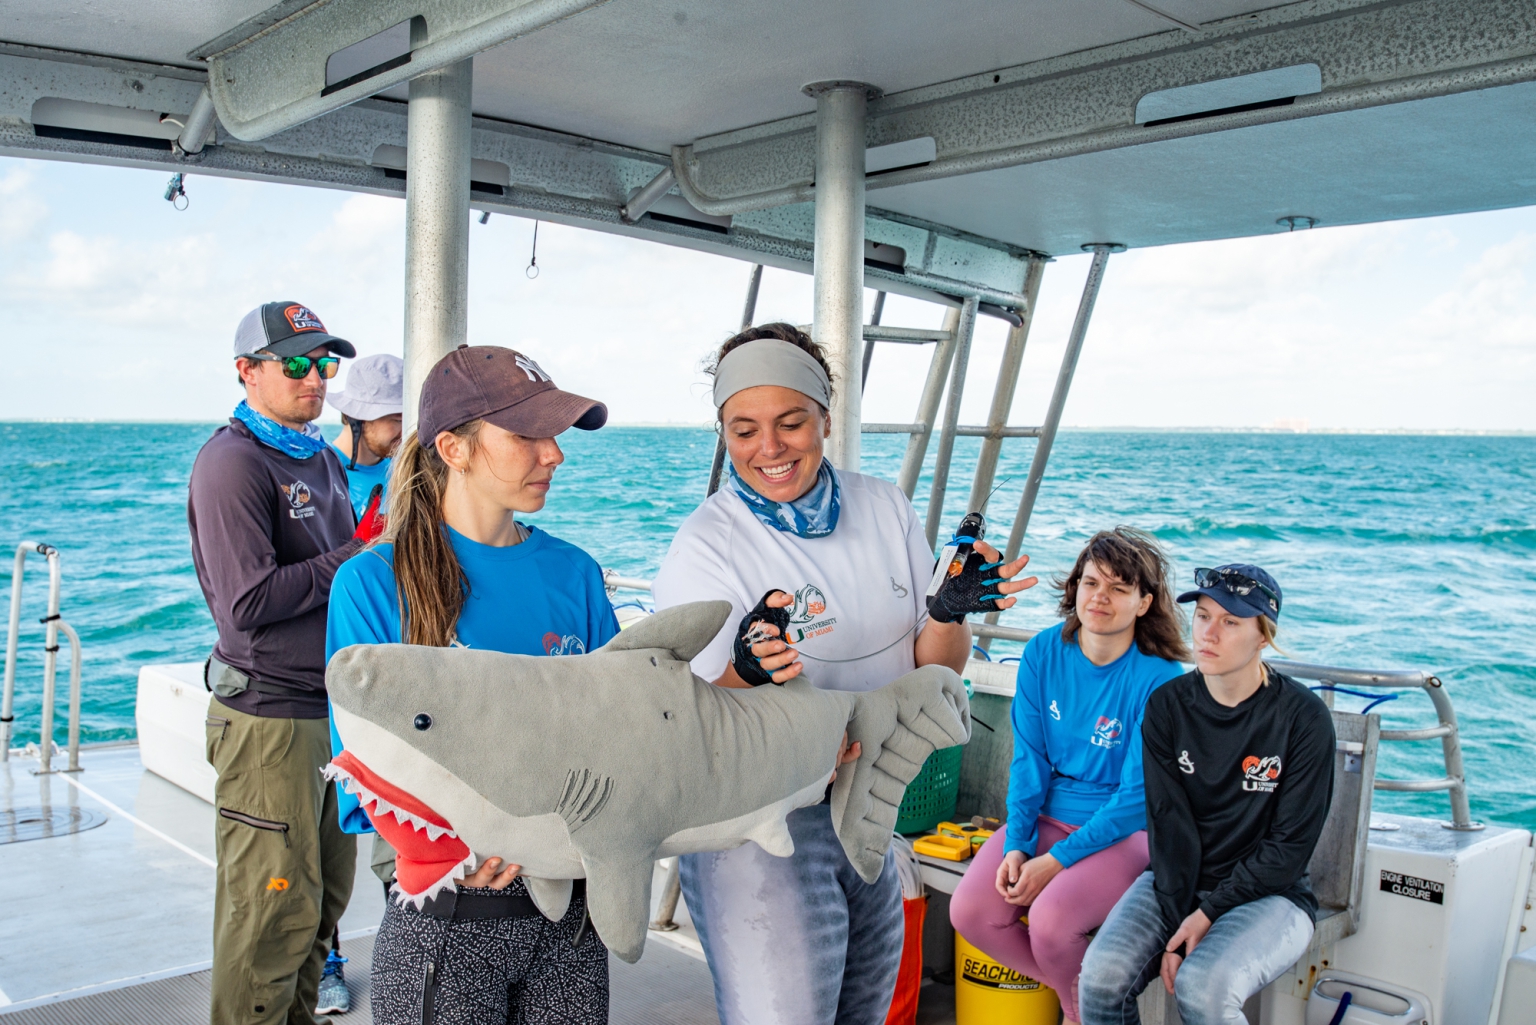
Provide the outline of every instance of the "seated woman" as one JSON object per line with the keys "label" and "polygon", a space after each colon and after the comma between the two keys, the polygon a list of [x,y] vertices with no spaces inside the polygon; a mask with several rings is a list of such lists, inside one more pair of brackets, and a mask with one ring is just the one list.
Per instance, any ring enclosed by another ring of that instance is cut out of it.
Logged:
{"label": "seated woman", "polygon": [[[728,627],[691,662],[695,673],[723,687],[781,684],[800,676],[818,688],[871,691],[924,664],[962,669],[973,644],[964,609],[952,607],[945,586],[927,599],[935,561],[911,502],[897,487],[873,477],[834,469],[822,452],[830,427],[832,380],[820,346],[790,324],[773,324],[747,330],[723,343],[714,373],[714,398],[729,459],[729,482],[690,515],[673,541],[652,588],[658,609],[704,599],[729,600],[736,609]],[[719,1018],[724,1025],[879,1025],[887,1019],[900,963],[904,930],[900,883],[892,853],[875,883],[866,884],[850,863],[833,829],[830,804],[826,800],[788,815],[794,855],[776,858],[752,842],[726,852],[683,856],[680,873],[683,892],[713,975]],[[1000,567],[995,549],[976,543],[990,571],[986,609],[1009,607],[1034,580],[1013,581],[1026,559]],[[842,761],[859,757],[856,743]]]}
{"label": "seated woman", "polygon": [[1250,564],[1196,570],[1197,590],[1180,595],[1179,602],[1195,601],[1193,644],[1197,669],[1157,689],[1148,701],[1142,729],[1151,871],[1143,874],[1110,913],[1084,959],[1079,990],[1083,1025],[1139,1022],[1135,998],[1159,974],[1186,1025],[1244,1024],[1243,1003],[1278,977],[1304,953],[1312,937],[1317,903],[1307,883],[1307,867],[1327,816],[1332,794],[1335,742],[1330,710],[1311,690],[1265,666],[1261,654],[1273,641],[1282,601],[1281,588],[1267,572]]}
{"label": "seated woman", "polygon": [[[541,510],[563,455],[554,437],[571,426],[594,431],[607,421],[605,405],[558,390],[537,364],[509,348],[461,346],[433,367],[422,387],[418,431],[406,437],[393,470],[388,530],[383,540],[341,565],[330,594],[326,658],[348,645],[397,643],[478,648],[517,654],[573,654],[598,648],[619,629],[596,562],[579,548],[516,521],[513,515]],[[460,865],[438,883],[443,888],[420,906],[390,900],[373,949],[372,1018],[383,1025],[479,1025],[486,1022],[604,1023],[608,1014],[608,952],[585,922],[585,903],[579,887],[562,922],[549,922],[537,911],[515,866],[491,856],[481,864]],[[409,852],[428,841],[365,793],[362,799],[382,837]],[[352,780],[338,797],[343,829],[361,833],[371,828]]]}
{"label": "seated woman", "polygon": [[1063,582],[1059,610],[1065,621],[1031,639],[1021,659],[1013,705],[1014,756],[1009,788],[1007,827],[985,842],[953,896],[949,915],[957,931],[991,958],[1056,990],[1067,1023],[1078,1022],[1076,982],[1090,935],[1148,864],[1139,738],[1141,718],[1149,693],[1184,671],[1177,660],[1188,657],[1162,551],[1150,534],[1121,526],[1092,537]]}

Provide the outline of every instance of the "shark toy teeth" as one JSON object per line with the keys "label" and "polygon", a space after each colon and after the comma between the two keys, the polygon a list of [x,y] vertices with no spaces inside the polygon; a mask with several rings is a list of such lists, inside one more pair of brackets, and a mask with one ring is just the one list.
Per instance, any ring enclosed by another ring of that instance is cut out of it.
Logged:
{"label": "shark toy teeth", "polygon": [[721,631],[732,610],[728,602],[701,602],[666,610],[631,626],[591,654],[555,658],[408,645],[356,645],[337,652],[326,669],[333,719],[346,750],[327,767],[327,775],[358,796],[380,831],[397,849],[398,890],[418,904],[494,856],[519,865],[534,903],[553,921],[565,914],[575,878],[585,878],[590,921],[609,949],[629,963],[638,959],[645,945],[654,859],[686,853],[729,850],[750,840],[778,857],[794,852],[785,817],[823,800],[843,735],[862,744],[862,756],[837,774],[830,808],[839,839],[861,878],[878,879],[904,791],[931,751],[969,740],[969,710],[961,679],[946,667],[926,666],[865,694],[820,690],[802,680],[747,690],[720,688],[692,674],[688,662]]}

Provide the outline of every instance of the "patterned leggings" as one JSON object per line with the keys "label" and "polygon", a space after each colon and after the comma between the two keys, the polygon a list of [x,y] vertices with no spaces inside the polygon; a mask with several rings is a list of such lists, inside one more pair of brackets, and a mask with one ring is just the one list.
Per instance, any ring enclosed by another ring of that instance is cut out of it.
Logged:
{"label": "patterned leggings", "polygon": [[[601,1025],[608,1021],[608,952],[589,924],[578,948],[569,942],[582,922],[584,897],[576,896],[562,922],[552,923],[540,915],[499,919],[455,921],[438,918],[389,901],[375,944],[371,980],[373,1020],[379,1025]],[[436,984],[430,1019],[424,1011],[426,968],[434,959]],[[511,885],[522,890],[524,882],[517,878]]]}

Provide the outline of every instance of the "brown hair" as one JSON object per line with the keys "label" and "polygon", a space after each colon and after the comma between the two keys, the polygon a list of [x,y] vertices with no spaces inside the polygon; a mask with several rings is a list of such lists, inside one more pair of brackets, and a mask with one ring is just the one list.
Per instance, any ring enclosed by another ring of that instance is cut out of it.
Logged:
{"label": "brown hair", "polygon": [[746,329],[726,340],[705,367],[705,372],[713,375],[724,357],[733,350],[749,342],[764,339],[777,339],[797,346],[813,357],[826,374],[834,392],[836,384],[835,378],[825,356],[825,350],[805,332],[794,326],[782,321]]}
{"label": "brown hair", "polygon": [[[451,645],[468,590],[468,580],[448,540],[442,513],[442,502],[450,469],[434,447],[423,447],[413,429],[401,445],[391,474],[387,531],[379,542],[393,544],[393,566],[401,619],[401,636],[403,643],[445,647]],[[483,421],[475,419],[449,432],[467,440],[472,452]]]}
{"label": "brown hair", "polygon": [[1118,526],[1094,535],[1081,551],[1070,573],[1056,581],[1056,587],[1063,592],[1057,609],[1065,621],[1062,634],[1064,640],[1075,643],[1081,624],[1076,611],[1077,590],[1087,562],[1091,560],[1104,572],[1114,574],[1122,581],[1137,588],[1142,595],[1152,595],[1152,601],[1146,613],[1138,618],[1135,625],[1135,643],[1144,654],[1173,661],[1188,660],[1189,650],[1185,642],[1183,616],[1175,602],[1168,583],[1170,568],[1165,554],[1152,534],[1127,526]]}

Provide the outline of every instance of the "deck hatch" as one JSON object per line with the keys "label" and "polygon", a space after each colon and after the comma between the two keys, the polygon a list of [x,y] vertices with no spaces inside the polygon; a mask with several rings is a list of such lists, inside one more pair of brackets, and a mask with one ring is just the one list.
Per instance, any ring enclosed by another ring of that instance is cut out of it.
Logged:
{"label": "deck hatch", "polygon": [[23,807],[0,810],[0,844],[6,844],[69,835],[92,829],[105,823],[107,817],[97,812],[76,806]]}

